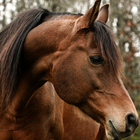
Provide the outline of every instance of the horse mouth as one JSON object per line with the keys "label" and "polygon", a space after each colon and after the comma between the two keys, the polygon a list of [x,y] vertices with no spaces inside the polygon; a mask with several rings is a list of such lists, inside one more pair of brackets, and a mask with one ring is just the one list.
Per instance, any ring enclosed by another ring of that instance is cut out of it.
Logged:
{"label": "horse mouth", "polygon": [[124,131],[126,132],[121,132],[117,131],[113,124],[111,120],[109,120],[109,124],[111,128],[111,133],[113,137],[113,140],[120,140],[127,137],[131,135],[133,133],[129,130]]}

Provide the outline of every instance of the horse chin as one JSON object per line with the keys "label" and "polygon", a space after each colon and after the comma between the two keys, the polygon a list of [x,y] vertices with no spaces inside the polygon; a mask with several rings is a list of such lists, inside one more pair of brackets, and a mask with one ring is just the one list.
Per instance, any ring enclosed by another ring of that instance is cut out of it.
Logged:
{"label": "horse chin", "polygon": [[118,132],[117,131],[113,125],[112,124],[108,127],[110,127],[110,130],[107,130],[106,133],[108,140],[121,140],[121,139]]}
{"label": "horse chin", "polygon": [[116,139],[111,135],[107,135],[107,139],[110,140],[122,140],[120,139]]}

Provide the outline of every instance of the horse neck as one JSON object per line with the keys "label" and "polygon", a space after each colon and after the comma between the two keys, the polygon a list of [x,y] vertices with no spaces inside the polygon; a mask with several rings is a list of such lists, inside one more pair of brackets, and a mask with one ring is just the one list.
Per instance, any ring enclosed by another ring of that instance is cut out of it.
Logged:
{"label": "horse neck", "polygon": [[[54,54],[59,50],[59,46],[65,39],[69,32],[64,30],[67,24],[63,24],[66,25],[62,27],[62,21],[58,22],[57,24],[53,22],[53,21],[49,23],[48,21],[41,24],[29,32],[26,38],[23,49],[22,56],[22,70],[20,76],[20,78],[16,92],[13,98],[12,97],[11,105],[9,109],[12,114],[18,114],[25,110],[34,94],[34,92],[46,82],[48,81],[52,82],[51,75],[51,70],[53,66],[52,63]],[[54,29],[54,26],[58,26],[56,27]]]}

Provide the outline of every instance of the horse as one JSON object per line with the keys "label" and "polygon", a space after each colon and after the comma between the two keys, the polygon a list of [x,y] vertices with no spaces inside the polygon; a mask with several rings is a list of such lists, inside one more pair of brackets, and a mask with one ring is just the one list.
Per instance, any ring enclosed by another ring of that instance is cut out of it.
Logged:
{"label": "horse", "polygon": [[[51,12],[45,9],[31,9],[21,13],[8,25],[0,32],[0,139],[5,140],[39,140],[61,140],[67,138],[67,134],[71,134],[72,130],[69,130],[69,127],[73,129],[75,127],[70,124],[71,118],[67,121],[67,114],[68,112],[70,117],[72,111],[78,120],[83,119],[83,126],[88,128],[91,125],[85,121],[83,117],[83,113],[87,121],[93,120],[96,130],[92,130],[98,133],[97,136],[98,140],[101,139],[100,135],[103,131],[109,140],[120,140],[132,134],[139,124],[138,114],[134,105],[121,79],[122,69],[122,58],[120,50],[116,44],[114,35],[111,30],[106,24],[109,15],[108,12],[108,3],[100,8],[101,0],[96,0],[93,6],[85,14],[57,13]],[[70,106],[66,108],[66,102]],[[78,114],[74,113],[76,110]],[[80,130],[73,130],[77,132]]]}

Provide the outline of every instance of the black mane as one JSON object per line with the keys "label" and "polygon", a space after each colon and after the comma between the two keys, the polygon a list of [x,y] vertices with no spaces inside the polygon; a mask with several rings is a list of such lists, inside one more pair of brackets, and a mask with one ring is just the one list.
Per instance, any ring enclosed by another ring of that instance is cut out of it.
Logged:
{"label": "black mane", "polygon": [[0,32],[0,75],[1,83],[2,100],[1,104],[4,109],[7,103],[8,105],[10,101],[13,96],[15,90],[18,82],[19,81],[19,77],[21,61],[21,54],[24,41],[29,31],[41,23],[44,18],[45,17],[51,14],[51,12],[47,10],[43,9],[30,9],[32,10],[28,10],[21,13],[8,25]]}

